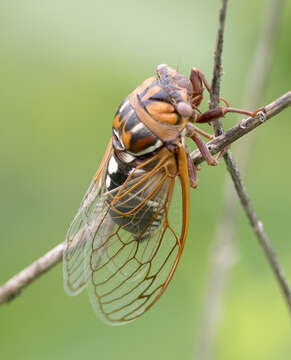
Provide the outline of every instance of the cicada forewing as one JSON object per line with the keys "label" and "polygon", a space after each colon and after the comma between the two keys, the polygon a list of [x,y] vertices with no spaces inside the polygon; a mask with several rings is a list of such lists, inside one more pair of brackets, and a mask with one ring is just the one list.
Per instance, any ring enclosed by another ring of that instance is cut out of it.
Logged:
{"label": "cicada forewing", "polygon": [[103,162],[103,170],[92,184],[68,233],[66,250],[64,256],[65,286],[69,294],[78,293],[87,283],[92,305],[103,321],[116,325],[132,321],[141,315],[153,305],[165,290],[174,272],[182,252],[186,235],[181,220],[189,211],[182,205],[181,212],[174,203],[171,208],[175,214],[170,214],[170,209],[177,172],[175,155],[165,150],[138,165],[122,185],[111,191],[106,190],[106,166],[112,149]]}
{"label": "cicada forewing", "polygon": [[65,248],[63,256],[64,285],[66,292],[70,295],[76,295],[86,286],[91,274],[90,264],[91,246],[93,239],[93,235],[100,223],[102,215],[104,211],[103,207],[104,193],[104,182],[106,173],[105,171],[112,152],[112,143],[110,141],[105,154],[98,171],[91,183],[81,203],[81,205],[67,233]]}

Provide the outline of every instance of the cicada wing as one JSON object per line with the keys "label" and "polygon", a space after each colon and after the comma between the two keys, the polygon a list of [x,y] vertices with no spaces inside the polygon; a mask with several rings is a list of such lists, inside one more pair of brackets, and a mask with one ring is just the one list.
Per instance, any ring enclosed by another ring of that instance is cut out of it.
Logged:
{"label": "cicada wing", "polygon": [[[83,199],[80,207],[68,231],[66,239],[66,244],[63,256],[64,285],[66,292],[70,295],[77,295],[86,285],[91,274],[90,261],[91,251],[91,247],[95,232],[103,219],[108,207],[104,202],[105,180],[106,170],[108,161],[112,153],[112,145],[110,140],[107,150],[97,173],[90,185],[88,190]],[[105,224],[102,225],[104,230]]]}
{"label": "cicada wing", "polygon": [[[107,212],[103,212],[103,219],[100,223],[98,231],[93,235],[90,261],[91,273],[89,284],[89,292],[92,305],[98,314],[105,322],[117,325],[129,322],[140,316],[155,303],[165,290],[175,270],[182,252],[186,235],[186,231],[182,227],[180,219],[184,214],[188,213],[188,209],[182,208],[180,214],[176,211],[174,223],[170,220],[170,208],[175,182],[175,177],[171,175],[170,168],[175,160],[173,156],[165,160],[159,160],[151,171],[148,171],[140,165],[136,176],[132,176],[119,188],[104,195],[105,202],[110,204]],[[99,231],[103,224],[111,227],[111,231]],[[174,224],[178,223],[178,230],[174,230]],[[176,206],[171,207],[175,210]]]}

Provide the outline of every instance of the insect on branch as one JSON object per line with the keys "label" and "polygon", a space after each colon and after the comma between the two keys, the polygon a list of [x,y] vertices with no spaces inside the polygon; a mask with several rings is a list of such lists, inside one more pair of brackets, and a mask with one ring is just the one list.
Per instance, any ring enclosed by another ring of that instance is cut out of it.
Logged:
{"label": "insect on branch", "polygon": [[[10,279],[0,287],[0,304],[7,302],[20,294],[23,289],[39,277],[62,261],[62,256],[64,248],[64,243],[61,243],[49,251]],[[291,90],[265,107],[265,112],[262,116],[261,112],[253,118],[244,119],[232,128],[221,135],[208,142],[207,145],[212,154],[216,154],[227,145],[232,143],[265,122],[278,114],[286,108],[291,105]],[[191,158],[196,165],[204,161],[199,150],[196,150],[191,153]]]}

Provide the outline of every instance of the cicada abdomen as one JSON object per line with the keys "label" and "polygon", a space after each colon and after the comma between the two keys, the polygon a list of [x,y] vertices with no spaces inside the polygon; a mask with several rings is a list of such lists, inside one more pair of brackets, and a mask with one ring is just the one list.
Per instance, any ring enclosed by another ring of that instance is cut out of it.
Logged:
{"label": "cicada abdomen", "polygon": [[[165,202],[169,185],[168,172],[173,170],[174,164],[169,165],[169,161],[165,167],[160,167],[160,163],[163,159],[157,160],[161,156],[156,156],[156,161],[152,161],[150,157],[148,166],[144,165],[131,166],[122,162],[114,153],[111,158],[108,165],[106,179],[106,185],[108,192],[105,199],[110,206],[109,214],[114,222],[119,225],[125,230],[133,234],[135,238],[141,241],[147,238],[149,234],[159,227],[164,215],[165,209],[159,206]],[[159,168],[155,169],[154,162],[159,163]],[[172,179],[174,182],[175,173],[172,173]],[[167,202],[172,200],[168,197]],[[165,161],[168,158],[164,156]],[[122,186],[122,192],[119,191]]]}

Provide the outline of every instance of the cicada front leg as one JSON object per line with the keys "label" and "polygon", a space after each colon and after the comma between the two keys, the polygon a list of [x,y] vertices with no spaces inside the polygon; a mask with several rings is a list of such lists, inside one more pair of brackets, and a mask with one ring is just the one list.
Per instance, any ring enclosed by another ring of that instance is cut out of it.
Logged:
{"label": "cicada front leg", "polygon": [[[196,144],[207,164],[212,166],[216,166],[225,153],[229,150],[231,145],[228,145],[220,151],[219,151],[218,155],[214,158],[210,152],[207,146],[198,134],[200,134],[204,136],[209,139],[213,139],[215,137],[214,136],[203,131],[197,127],[190,123],[188,125],[188,135]],[[197,179],[197,168],[196,168],[189,155],[188,165],[188,169],[190,178],[190,182],[191,186],[195,188],[198,184]],[[193,176],[194,182],[191,178],[191,173],[195,174]],[[192,171],[191,166],[195,167]],[[194,186],[192,184],[193,182]]]}
{"label": "cicada front leg", "polygon": [[[214,137],[214,135],[210,134],[195,126],[191,124],[193,129],[194,130],[199,134],[210,140],[212,140]],[[217,163],[218,163],[223,155],[229,150],[231,145],[227,145],[226,147],[219,152],[215,159]],[[202,141],[201,138],[200,141]]]}
{"label": "cicada front leg", "polygon": [[190,185],[192,188],[196,188],[198,185],[197,167],[195,165],[191,159],[191,158],[188,152],[187,153],[188,172]]}
{"label": "cicada front leg", "polygon": [[250,112],[246,110],[239,109],[230,107],[216,107],[218,108],[210,109],[210,110],[200,114],[197,114],[194,118],[194,122],[199,123],[208,123],[217,119],[225,116],[225,114],[230,112],[233,113],[243,114],[252,117],[256,116],[259,112],[263,110],[263,108],[259,108],[254,112]]}
{"label": "cicada front leg", "polygon": [[[198,134],[199,133],[201,134],[200,128],[198,132],[198,128],[193,125],[194,124],[188,123],[187,128],[188,132],[188,135],[196,144],[207,164],[212,166],[216,166],[218,162],[217,161],[211,154],[207,146]],[[208,134],[203,132],[202,135],[203,135],[207,134],[207,137],[212,138],[213,138],[213,136]]]}
{"label": "cicada front leg", "polygon": [[[187,136],[191,138],[196,144],[207,164],[213,166],[217,165],[218,161],[211,154],[207,146],[198,134],[200,134],[208,138],[208,139],[212,139],[214,135],[211,135],[203,131],[192,124],[188,122],[187,129],[188,133]],[[193,162],[188,152],[187,153],[188,171],[189,177],[189,181],[192,188],[196,188],[198,186],[197,169],[196,165]]]}
{"label": "cicada front leg", "polygon": [[[242,114],[247,115],[252,117],[264,109],[260,108],[254,112],[250,112],[242,109],[232,108],[229,103],[225,98],[221,97],[219,98],[227,107],[218,107],[210,110],[206,112],[197,114],[192,121],[199,123],[203,123],[210,122],[220,117],[222,117],[229,112]],[[192,68],[190,75],[190,80],[192,84],[193,92],[192,98],[191,102],[194,109],[198,110],[197,108],[200,104],[203,99],[203,85],[210,94],[210,90],[211,92],[210,86],[204,74],[200,70],[196,68]]]}
{"label": "cicada front leg", "polygon": [[192,130],[203,136],[208,139],[211,140],[214,138],[214,135],[208,133],[197,127],[192,124],[191,125],[191,130]]}
{"label": "cicada front leg", "polygon": [[[229,112],[243,114],[252,117],[256,116],[259,112],[263,110],[263,108],[259,108],[253,113],[245,110],[228,107],[217,107],[201,114],[196,114],[193,122],[200,123],[208,123],[218,118],[222,117]],[[200,138],[197,133],[199,133],[203,135],[207,134],[206,138],[207,137],[211,139],[213,136],[203,132],[195,127],[195,132],[190,137],[194,140],[206,161],[210,165],[216,165],[225,153],[229,150],[230,146],[229,145],[220,151],[215,159],[213,159],[207,147]]]}
{"label": "cicada front leg", "polygon": [[[203,89],[204,91],[203,85],[204,85],[206,89],[210,94],[210,86],[204,74],[200,70],[196,68],[192,68],[191,71],[190,76],[190,80],[192,84],[193,91],[192,100],[192,107],[197,108],[203,99]],[[218,98],[223,102],[224,102],[227,107],[231,106],[230,105],[228,101],[222,97]]]}

